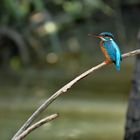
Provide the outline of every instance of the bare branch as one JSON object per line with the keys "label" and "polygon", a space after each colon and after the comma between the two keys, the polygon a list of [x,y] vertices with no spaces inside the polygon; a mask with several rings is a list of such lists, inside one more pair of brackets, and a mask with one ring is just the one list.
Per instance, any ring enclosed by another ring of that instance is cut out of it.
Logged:
{"label": "bare branch", "polygon": [[43,119],[42,119],[29,127],[22,133],[18,136],[14,139],[16,140],[21,140],[34,130],[38,128],[46,123],[47,123],[57,118],[58,116],[58,114],[54,114],[52,115],[51,115]]}
{"label": "bare branch", "polygon": [[140,54],[140,49],[138,49],[124,54],[123,53],[122,58],[127,58],[127,57],[136,55]]}
{"label": "bare branch", "polygon": [[[44,111],[49,105],[61,95],[66,92],[69,90],[67,89],[69,89],[80,80],[92,73],[96,71],[97,70],[101,69],[103,66],[107,65],[109,65],[104,62],[101,63],[96,66],[95,66],[81,74],[60,89],[56,92],[41,105],[30,117],[18,131],[14,136],[12,139],[13,140],[15,140],[15,138],[28,128],[34,120],[38,117],[40,113]],[[140,54],[140,49],[139,49],[123,54],[122,56],[123,60],[125,58],[139,54]]]}

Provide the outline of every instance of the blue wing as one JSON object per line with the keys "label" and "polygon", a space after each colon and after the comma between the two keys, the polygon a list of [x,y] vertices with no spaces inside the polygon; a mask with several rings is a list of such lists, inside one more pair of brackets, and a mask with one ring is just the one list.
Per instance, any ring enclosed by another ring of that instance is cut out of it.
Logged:
{"label": "blue wing", "polygon": [[121,55],[118,45],[112,40],[108,41],[105,41],[103,44],[103,45],[111,59],[115,64],[118,71],[119,69],[120,71],[120,65]]}

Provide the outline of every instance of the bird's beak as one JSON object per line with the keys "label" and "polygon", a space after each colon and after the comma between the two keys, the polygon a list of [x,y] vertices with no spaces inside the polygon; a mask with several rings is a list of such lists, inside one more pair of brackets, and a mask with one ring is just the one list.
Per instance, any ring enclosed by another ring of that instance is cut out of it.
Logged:
{"label": "bird's beak", "polygon": [[103,38],[101,36],[97,35],[95,35],[95,37],[99,38]]}
{"label": "bird's beak", "polygon": [[102,39],[104,37],[97,35],[94,36],[94,37]]}
{"label": "bird's beak", "polygon": [[93,37],[99,38],[102,39],[103,37],[98,35],[88,34],[88,36]]}

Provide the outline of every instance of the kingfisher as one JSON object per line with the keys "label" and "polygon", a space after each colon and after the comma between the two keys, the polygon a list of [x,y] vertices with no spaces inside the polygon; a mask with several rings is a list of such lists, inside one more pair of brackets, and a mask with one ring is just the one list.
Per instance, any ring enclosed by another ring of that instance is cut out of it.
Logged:
{"label": "kingfisher", "polygon": [[[114,37],[112,33],[108,32],[103,32],[98,35],[96,35],[95,36],[96,37],[101,39],[100,44],[101,51],[102,51],[105,56],[106,60],[105,61],[107,64],[111,62],[113,62],[115,65],[117,70],[119,71],[120,69],[120,62],[122,59],[120,50],[117,44],[114,40]],[[92,35],[93,34],[88,34],[93,36],[95,35]]]}

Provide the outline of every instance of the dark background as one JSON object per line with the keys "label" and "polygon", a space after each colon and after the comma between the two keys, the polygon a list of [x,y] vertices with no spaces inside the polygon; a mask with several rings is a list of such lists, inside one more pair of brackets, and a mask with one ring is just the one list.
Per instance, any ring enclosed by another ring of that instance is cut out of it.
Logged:
{"label": "dark background", "polygon": [[[65,0],[1,0],[0,9],[0,131],[1,139],[6,140],[11,138],[16,131],[38,106],[56,91],[75,77],[93,66],[100,63],[105,59],[99,48],[99,39],[88,37],[89,33],[97,34],[104,31],[108,31],[113,33],[122,53],[124,53],[135,49],[137,45],[137,35],[140,23],[140,4],[139,0]],[[58,139],[65,140],[122,140],[124,135],[125,119],[128,98],[131,85],[131,80],[135,57],[127,59],[121,63],[121,71],[117,72],[114,65],[107,66],[79,82],[66,94],[60,98],[48,108],[48,111],[43,113],[41,117],[56,112],[60,112],[60,117],[56,120],[36,130],[26,138],[28,140],[39,139],[43,140],[48,139],[54,140]]]}

